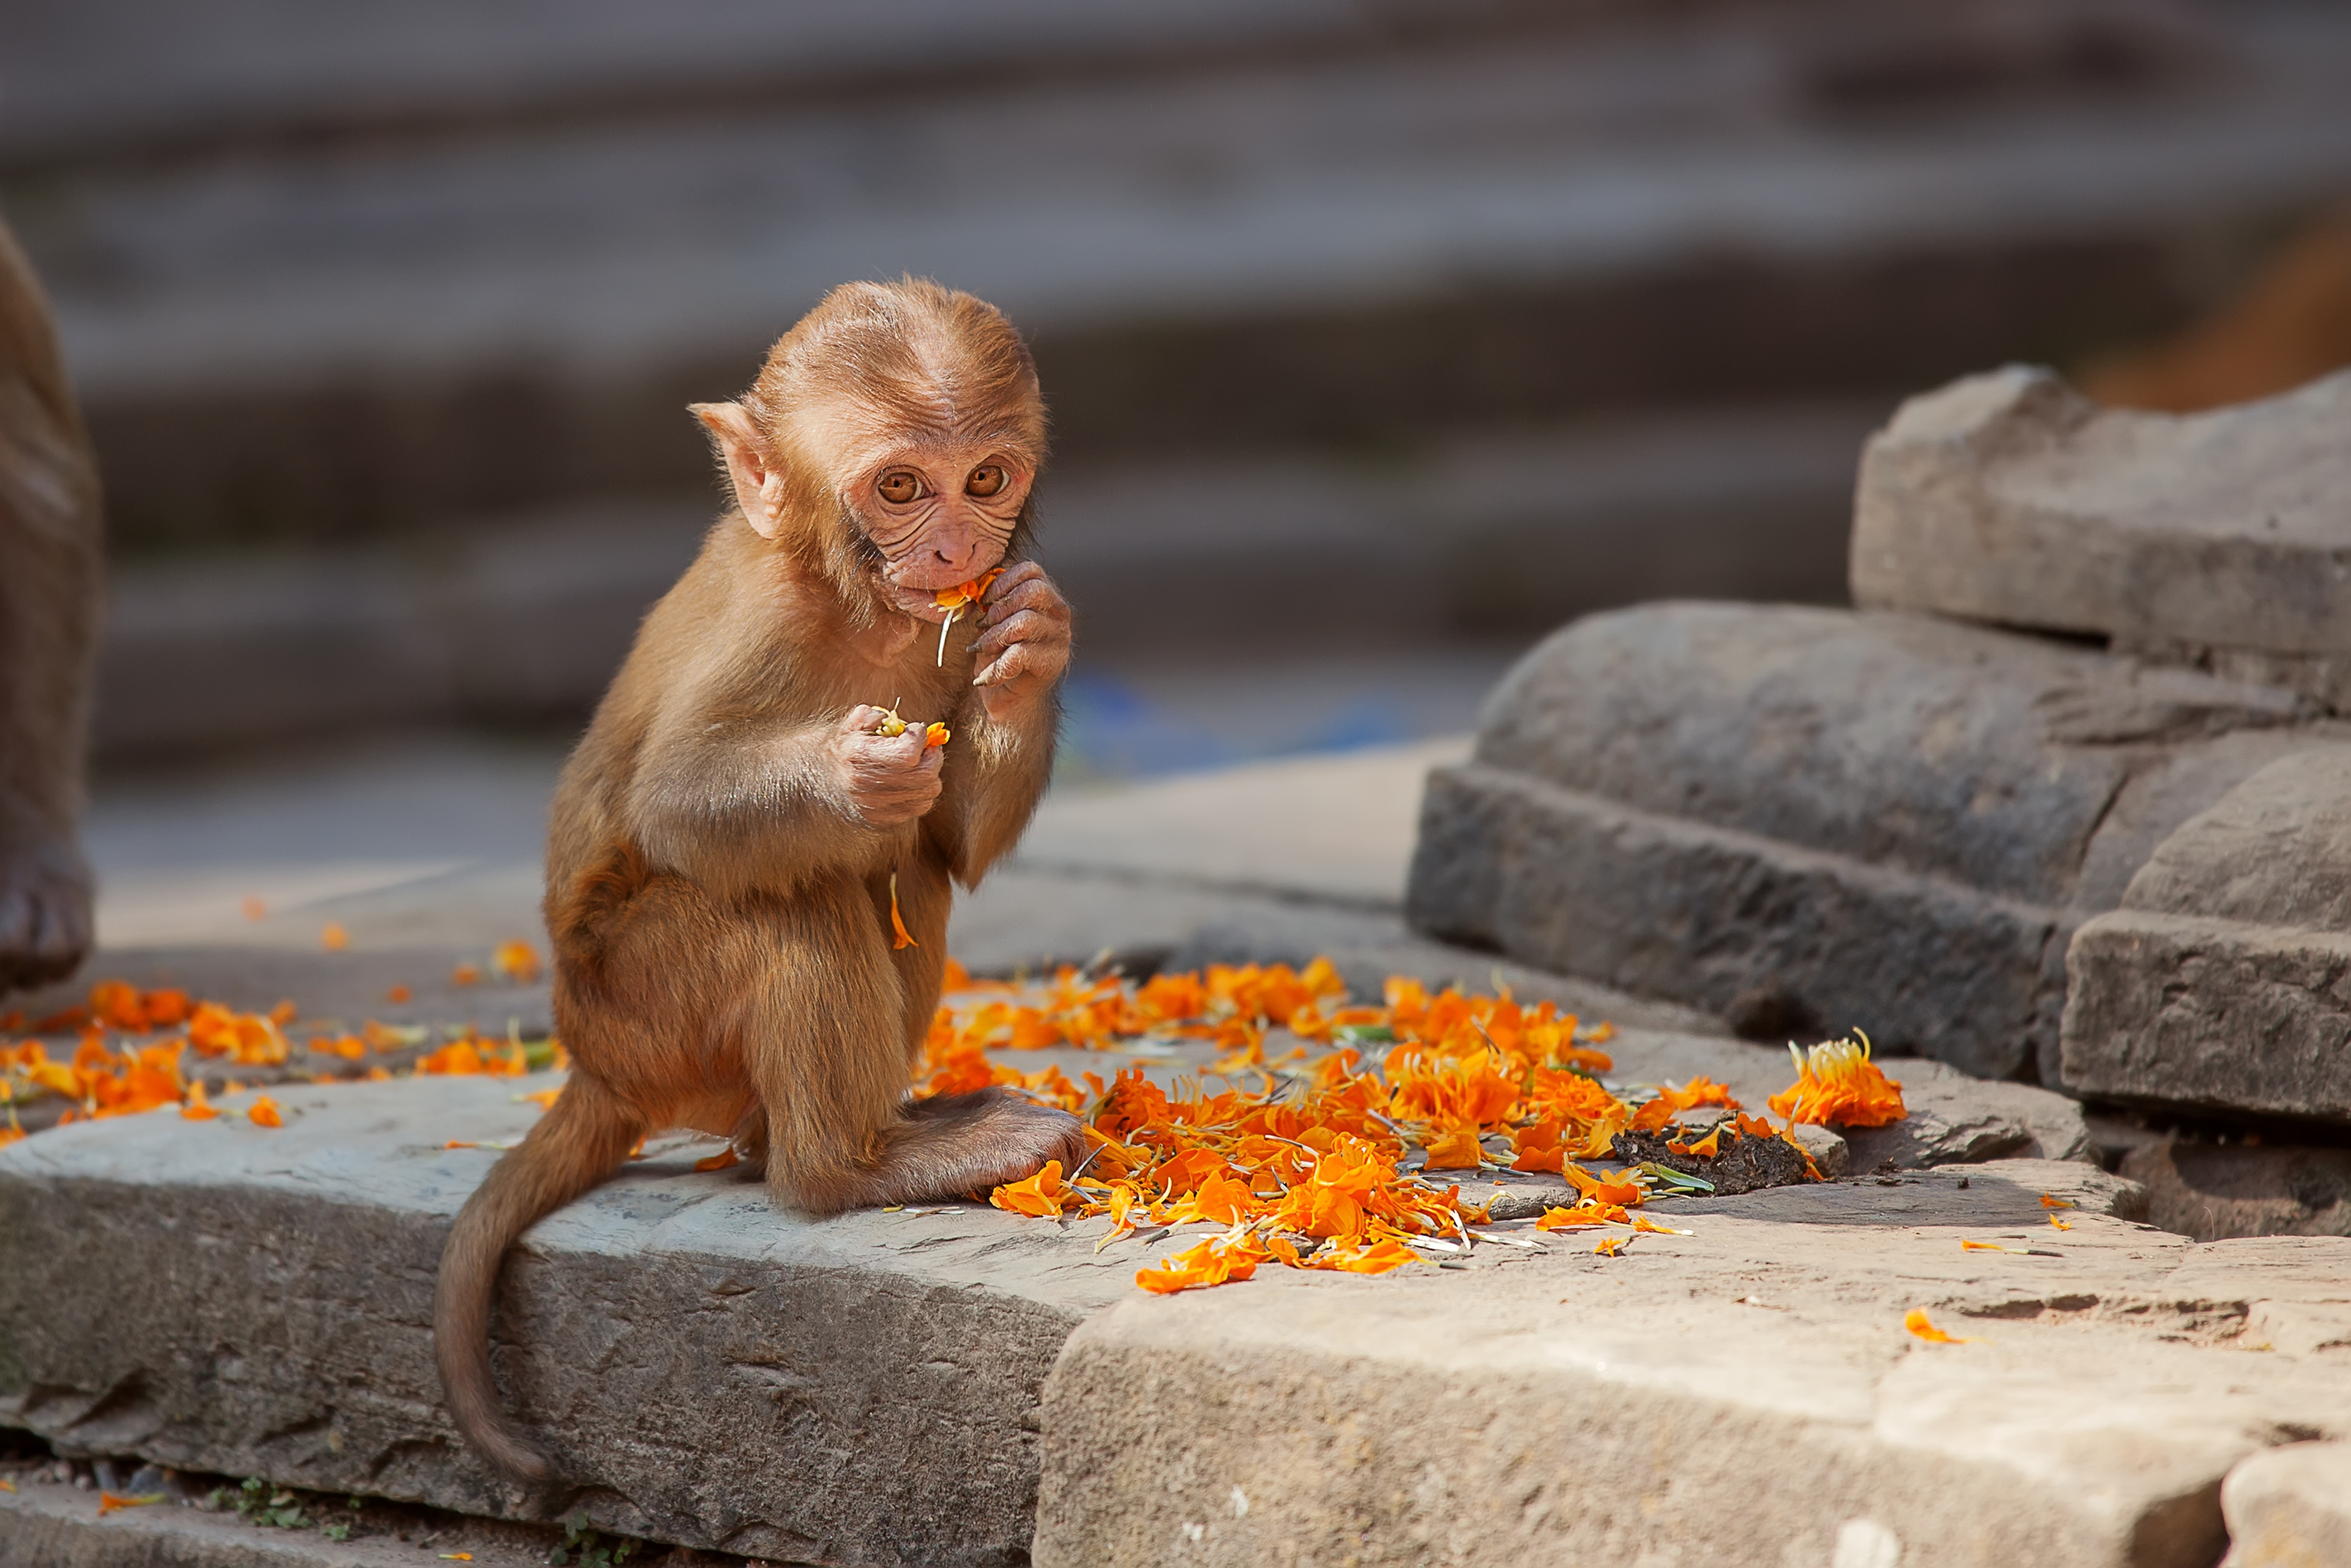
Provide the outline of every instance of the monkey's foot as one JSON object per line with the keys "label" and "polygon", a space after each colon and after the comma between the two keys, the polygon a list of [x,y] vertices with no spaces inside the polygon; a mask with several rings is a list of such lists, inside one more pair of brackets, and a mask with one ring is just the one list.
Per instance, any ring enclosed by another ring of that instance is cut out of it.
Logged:
{"label": "monkey's foot", "polygon": [[0,995],[69,976],[87,956],[92,942],[92,889],[90,876],[78,852],[69,844],[54,840],[26,845],[0,846]]}
{"label": "monkey's foot", "polygon": [[831,1213],[855,1207],[950,1198],[1030,1176],[1052,1159],[1071,1173],[1087,1155],[1089,1142],[1077,1117],[996,1088],[914,1102],[900,1120],[883,1131],[879,1157],[861,1170],[830,1173],[769,1170],[771,1186],[787,1203],[813,1212]]}

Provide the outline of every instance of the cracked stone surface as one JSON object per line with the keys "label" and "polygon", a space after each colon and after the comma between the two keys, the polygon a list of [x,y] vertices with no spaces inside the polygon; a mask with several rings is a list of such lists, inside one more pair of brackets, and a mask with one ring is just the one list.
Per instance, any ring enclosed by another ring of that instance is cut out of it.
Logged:
{"label": "cracked stone surface", "polygon": [[2032,1068],[2054,1080],[2067,941],[2081,920],[2116,905],[2131,878],[2178,825],[2277,758],[2351,736],[2290,692],[2123,659],[2039,639],[1911,616],[1734,605],[1659,604],[1579,620],[1527,654],[1489,701],[1470,761],[1432,771],[1405,908],[1416,929],[1447,941],[1494,947],[1520,962],[1721,1014],[1747,1015],[1757,1035],[1821,1037],[1858,1026],[1885,1046],[1920,1052],[1991,1079]]}
{"label": "cracked stone surface", "polygon": [[2106,635],[2116,651],[2198,665],[2294,689],[2340,712],[2351,707],[2351,454],[2342,438],[2351,410],[2351,375],[2338,374],[2282,396],[2185,417],[2098,408],[2046,371],[2013,366],[1911,399],[1868,444],[1862,460],[1850,564],[1855,601],[1865,607],[1931,612],[2006,625]]}
{"label": "cracked stone surface", "polygon": [[[1123,1301],[1079,1329],[1045,1387],[1039,1568],[1145,1562],[1520,1564],[1528,1562],[1897,1563],[1907,1568],[2189,1568],[2221,1555],[2223,1479],[2294,1452],[2273,1446],[2345,1435],[2351,1354],[2249,1339],[2248,1325],[2278,1308],[2337,1311],[2351,1293],[2351,1242],[2294,1238],[2197,1244],[2108,1214],[2123,1186],[2079,1165],[2004,1161],[1873,1183],[1869,1179],[1671,1206],[1670,1220],[1691,1236],[1641,1236],[1618,1258],[1599,1258],[1572,1235],[1492,1268],[1472,1291],[1454,1273],[1359,1281],[1262,1275],[1247,1289]],[[1928,1344],[1902,1328],[1913,1307],[1970,1344]],[[2062,1233],[2046,1225],[2041,1193],[2081,1201]]]}
{"label": "cracked stone surface", "polygon": [[2086,923],[2073,940],[2063,1044],[2063,1081],[2075,1092],[2144,1103],[2351,1120],[2351,747],[2328,747],[2278,759],[2246,779],[2171,834],[2131,880],[2117,909]]}

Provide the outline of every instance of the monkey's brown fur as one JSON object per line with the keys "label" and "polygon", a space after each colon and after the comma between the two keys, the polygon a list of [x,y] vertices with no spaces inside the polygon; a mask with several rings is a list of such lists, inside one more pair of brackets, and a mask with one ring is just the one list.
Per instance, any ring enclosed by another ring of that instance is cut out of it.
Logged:
{"label": "monkey's brown fur", "polygon": [[[732,1136],[781,1205],[811,1212],[967,1192],[1083,1155],[1075,1119],[994,1092],[913,1103],[906,1092],[941,988],[952,880],[972,885],[1023,830],[1050,773],[1067,610],[1034,566],[1015,566],[988,595],[989,615],[950,625],[944,667],[917,619],[930,591],[1022,542],[1027,487],[1044,455],[1044,416],[1028,352],[1000,314],[970,297],[913,282],[838,289],[778,342],[742,404],[697,407],[731,465],[739,504],[716,525],[695,565],[654,610],[564,773],[553,806],[545,912],[555,951],[555,1023],[573,1063],[563,1094],[463,1207],[444,1253],[434,1322],[443,1381],[456,1423],[479,1450],[516,1479],[542,1481],[553,1469],[498,1406],[486,1343],[500,1258],[529,1224],[607,1176],[647,1132],[685,1126]],[[913,534],[871,500],[873,475],[970,452],[998,453],[1021,499],[995,518],[977,488],[919,512]],[[844,756],[864,746],[886,788],[937,794],[905,821],[875,826],[844,790]],[[862,738],[882,704],[952,727],[943,763]],[[892,875],[914,947],[892,948]],[[974,684],[975,647],[999,654]]]}
{"label": "monkey's brown fur", "polygon": [[98,472],[65,375],[48,308],[12,235],[0,225],[0,994],[68,975],[85,957],[90,942],[90,876],[76,841],[102,576],[102,525]]}

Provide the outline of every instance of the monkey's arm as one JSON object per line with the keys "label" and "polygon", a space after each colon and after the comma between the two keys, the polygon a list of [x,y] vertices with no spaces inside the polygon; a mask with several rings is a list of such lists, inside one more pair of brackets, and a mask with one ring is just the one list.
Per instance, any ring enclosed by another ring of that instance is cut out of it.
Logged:
{"label": "monkey's arm", "polygon": [[1050,779],[1060,713],[1058,686],[1016,712],[998,718],[976,695],[966,702],[951,747],[958,753],[946,768],[940,803],[924,819],[925,833],[944,851],[955,879],[970,888],[1018,842]]}
{"label": "monkey's arm", "polygon": [[628,830],[655,862],[714,889],[787,886],[835,871],[865,869],[885,840],[931,808],[939,794],[940,758],[925,751],[919,727],[893,738],[873,734],[883,713],[861,705],[836,720],[815,722],[766,717],[715,718],[702,713],[684,723],[655,727],[622,808]]}
{"label": "monkey's arm", "polygon": [[945,850],[956,880],[970,887],[1017,842],[1050,779],[1060,715],[1060,685],[1070,657],[1072,615],[1067,601],[1035,561],[1022,561],[1008,569],[986,597],[982,634],[973,645],[978,667],[973,681],[978,701],[967,700],[959,720],[965,729],[955,743],[967,747],[950,769],[941,805],[926,821],[926,827]]}

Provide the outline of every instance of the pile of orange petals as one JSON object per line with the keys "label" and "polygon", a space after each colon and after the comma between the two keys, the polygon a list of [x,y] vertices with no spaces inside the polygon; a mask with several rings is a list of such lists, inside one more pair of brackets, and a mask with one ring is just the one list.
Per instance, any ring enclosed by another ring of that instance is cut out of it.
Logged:
{"label": "pile of orange petals", "polygon": [[1872,1061],[1868,1037],[1855,1030],[1856,1040],[1842,1040],[1816,1044],[1808,1052],[1792,1044],[1789,1050],[1799,1077],[1792,1086],[1770,1099],[1770,1109],[1793,1122],[1865,1128],[1887,1125],[1907,1116],[1898,1082],[1890,1080]]}
{"label": "pile of orange petals", "polygon": [[126,1046],[120,1051],[109,1051],[102,1034],[94,1030],[84,1035],[68,1061],[53,1061],[41,1042],[32,1040],[13,1047],[0,1047],[0,1070],[5,1070],[6,1098],[15,1099],[19,1084],[55,1093],[75,1103],[60,1121],[98,1118],[143,1112],[181,1103],[187,1090],[179,1066],[185,1042],[175,1039],[144,1046]]}
{"label": "pile of orange petals", "polygon": [[[1432,997],[1416,980],[1392,979],[1380,1006],[1352,1005],[1334,967],[1320,957],[1306,966],[1222,966],[1134,983],[1065,968],[1040,986],[975,983],[956,965],[927,1042],[924,1092],[940,1094],[1005,1085],[1081,1115],[1095,1145],[1073,1173],[1058,1166],[997,1189],[991,1201],[1010,1212],[1040,1218],[1108,1217],[1103,1247],[1143,1228],[1212,1223],[1222,1232],[1138,1273],[1138,1285],[1162,1293],[1247,1279],[1259,1264],[1375,1274],[1419,1260],[1414,1241],[1458,1240],[1484,1210],[1421,1174],[1495,1165],[1485,1140],[1504,1135],[1520,1150],[1521,1167],[1562,1170],[1565,1153],[1601,1155],[1635,1112],[1590,1075],[1613,1065],[1573,1016],[1448,989]],[[1032,1074],[995,1061],[988,1051],[1061,1045],[1108,1050],[1140,1037],[1202,1039],[1223,1053],[1207,1076],[1163,1090],[1137,1068],[1073,1082],[1055,1066]],[[1333,1050],[1280,1079],[1260,1070],[1265,1037],[1277,1027]],[[1594,1178],[1569,1166],[1621,1213],[1647,1196],[1638,1180]],[[1679,1103],[1712,1103],[1720,1087],[1698,1082],[1672,1093]]]}
{"label": "pile of orange petals", "polygon": [[[1138,1285],[1162,1293],[1247,1279],[1259,1263],[1375,1273],[1419,1260],[1413,1245],[1463,1238],[1484,1211],[1425,1174],[1499,1167],[1560,1173],[1580,1198],[1542,1217],[1546,1230],[1611,1225],[1669,1234],[1670,1228],[1627,1218],[1649,1195],[1641,1173],[1595,1174],[1576,1162],[1611,1158],[1614,1137],[1629,1129],[1660,1133],[1689,1153],[1718,1153],[1727,1136],[1788,1136],[1784,1131],[1743,1111],[1725,1085],[1701,1076],[1628,1102],[1596,1077],[1614,1064],[1597,1046],[1614,1034],[1553,1009],[1447,988],[1433,996],[1416,979],[1390,978],[1378,1006],[1352,1003],[1334,967],[1320,957],[1306,966],[1222,966],[1134,983],[1065,968],[1040,985],[976,982],[954,963],[926,1045],[923,1092],[939,1095],[1004,1085],[1080,1115],[1095,1145],[1074,1172],[1058,1166],[996,1190],[997,1207],[1034,1218],[1108,1217],[1103,1247],[1144,1227],[1209,1223],[1223,1231],[1137,1274]],[[1073,1082],[1055,1067],[1029,1073],[990,1059],[989,1051],[1059,1046],[1109,1050],[1142,1037],[1203,1039],[1222,1052],[1205,1077],[1163,1090],[1137,1069]],[[1266,1061],[1265,1040],[1277,1028],[1329,1049],[1322,1056],[1277,1077]],[[1676,1118],[1708,1106],[1730,1110],[1729,1133],[1682,1134]],[[1814,1074],[1869,1082],[1826,1047]]]}

